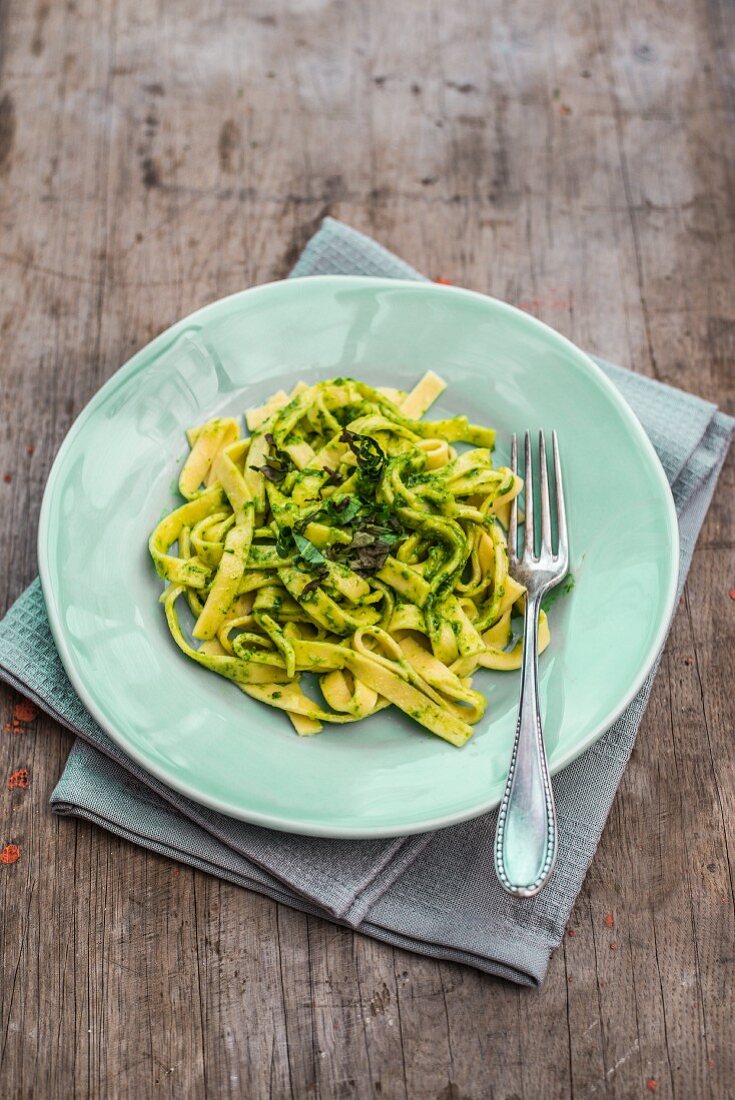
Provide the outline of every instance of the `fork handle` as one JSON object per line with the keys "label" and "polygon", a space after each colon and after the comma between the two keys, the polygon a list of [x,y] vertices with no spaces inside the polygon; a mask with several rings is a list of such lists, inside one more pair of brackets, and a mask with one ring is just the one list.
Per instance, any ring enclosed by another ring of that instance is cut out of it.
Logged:
{"label": "fork handle", "polygon": [[508,777],[499,812],[495,842],[495,863],[498,879],[506,891],[517,897],[532,897],[540,891],[553,871],[557,850],[557,832],[555,808],[544,745],[538,691],[538,627],[541,593],[526,597],[519,713]]}

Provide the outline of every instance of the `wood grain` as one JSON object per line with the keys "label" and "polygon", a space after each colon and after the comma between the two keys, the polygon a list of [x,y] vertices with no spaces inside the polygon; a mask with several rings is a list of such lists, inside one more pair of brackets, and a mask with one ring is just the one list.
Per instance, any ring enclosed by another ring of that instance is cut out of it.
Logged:
{"label": "wood grain", "polygon": [[[130,353],[185,312],[247,284],[284,276],[325,212],[372,233],[423,271],[517,302],[592,351],[734,409],[735,9],[724,0],[626,0],[482,2],[256,0],[1,0],[0,67],[0,610],[4,610],[35,574],[35,530],[43,487],[53,456],[77,412]],[[735,770],[733,493],[735,464],[731,458],[705,525],[646,718],[600,847],[543,990],[532,994],[461,967],[408,955],[148,854],[82,822],[54,820],[46,806],[71,740],[43,715],[12,733],[13,692],[0,696],[0,818],[0,842],[19,845],[20,860],[0,867],[0,1095],[11,1097],[222,1096],[472,1100],[519,1097],[725,1097],[733,1095]],[[21,767],[30,772],[30,788],[7,789],[7,777]]]}

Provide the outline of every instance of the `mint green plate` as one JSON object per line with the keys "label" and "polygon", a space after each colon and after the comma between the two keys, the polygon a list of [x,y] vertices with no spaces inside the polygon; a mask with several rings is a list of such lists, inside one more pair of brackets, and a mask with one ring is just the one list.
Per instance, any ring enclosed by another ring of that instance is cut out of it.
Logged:
{"label": "mint green plate", "polygon": [[515,728],[518,674],[479,672],[475,684],[489,698],[486,716],[461,751],[432,736],[392,708],[356,725],[327,727],[317,738],[298,738],[284,715],[244,696],[236,687],[187,660],[173,644],[158,599],[162,586],[147,555],[147,536],[162,514],[176,505],[175,480],[187,450],[183,429],[213,415],[238,415],[280,389],[341,374],[408,390],[427,368],[442,374],[450,385],[429,416],[461,414],[498,429],[497,462],[507,462],[510,432],[541,428],[558,430],[564,469],[575,589],[551,610],[552,643],[541,659],[541,694],[551,771],[557,772],[597,739],[636,694],[663,643],[674,604],[678,562],[677,524],[670,491],[655,453],[634,416],[597,367],[571,343],[533,318],[505,304],[465,290],[403,281],[319,276],[261,286],[213,303],[175,325],[134,356],[98,393],[75,422],[54,463],[44,496],[39,531],[39,566],[52,631],[67,673],[88,710],[116,742],[157,778],[202,804],[260,825],[301,833],[344,838],[389,836],[433,829],[481,814],[499,803]]}

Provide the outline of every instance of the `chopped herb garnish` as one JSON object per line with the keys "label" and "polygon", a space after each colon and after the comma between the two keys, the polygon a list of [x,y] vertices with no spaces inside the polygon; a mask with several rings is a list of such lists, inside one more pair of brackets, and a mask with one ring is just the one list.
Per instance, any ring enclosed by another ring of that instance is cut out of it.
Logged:
{"label": "chopped herb garnish", "polygon": [[297,550],[300,563],[312,571],[316,568],[325,566],[326,559],[319,549],[309,540],[300,533],[289,526],[279,528],[275,546],[277,554],[282,558],[288,557]]}
{"label": "chopped herb garnish", "polygon": [[363,508],[362,501],[356,495],[350,496],[346,495],[337,500],[331,498],[324,502],[319,510],[309,516],[309,522],[323,520],[330,524],[341,527],[348,526]]}
{"label": "chopped herb garnish", "polygon": [[322,566],[317,569],[312,578],[303,589],[301,593],[302,597],[314,591],[325,580],[328,575],[328,570],[326,566]]}
{"label": "chopped herb garnish", "polygon": [[380,477],[386,461],[384,453],[379,445],[373,438],[355,433],[345,428],[340,435],[340,442],[347,442],[356,457],[358,465],[362,473],[371,480],[376,480]]}
{"label": "chopped herb garnish", "polygon": [[349,524],[355,518],[362,508],[362,503],[357,496],[344,496],[334,504],[334,511],[337,515],[338,520],[341,525]]}
{"label": "chopped herb garnish", "polygon": [[[359,574],[365,576],[371,575],[379,571],[383,566],[392,549],[405,537],[405,532],[395,516],[391,515],[387,505],[367,505],[360,501],[357,508],[350,507],[351,521],[353,528],[353,536],[350,545],[335,545],[330,548],[329,555],[332,560],[338,560]],[[339,516],[337,522],[343,527],[348,526],[348,521]],[[350,504],[354,504],[357,498],[349,498]]]}
{"label": "chopped herb garnish", "polygon": [[294,540],[292,530],[290,526],[283,526],[278,531],[275,548],[278,556],[284,558],[288,556],[293,552],[294,546]]}
{"label": "chopped herb garnish", "polygon": [[283,481],[287,475],[294,467],[291,457],[285,452],[278,449],[275,439],[271,433],[267,433],[265,437],[266,441],[269,445],[270,451],[265,464],[259,467],[254,465],[250,468],[260,471],[267,480],[277,484]]}
{"label": "chopped herb garnish", "polygon": [[319,549],[309,540],[300,533],[292,531],[293,539],[299,552],[301,560],[308,566],[312,567],[323,566],[326,559]]}

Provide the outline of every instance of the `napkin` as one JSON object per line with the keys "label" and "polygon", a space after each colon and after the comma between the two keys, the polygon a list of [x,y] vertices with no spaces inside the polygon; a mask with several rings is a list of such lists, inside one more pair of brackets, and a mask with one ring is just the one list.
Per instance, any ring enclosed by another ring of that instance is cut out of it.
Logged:
{"label": "napkin", "polygon": [[[84,709],[65,674],[50,633],[40,583],[36,579],[0,621],[0,676],[78,736],[50,802],[56,815],[84,818],[136,843],[294,907],[327,918],[394,945],[437,958],[454,960],[532,987],[543,981],[551,952],[559,944],[573,904],[592,859],[631,750],[650,692],[655,670],[620,719],[591,748],[553,779],[560,833],[557,869],[548,886],[534,899],[516,900],[502,891],[495,878],[492,859],[496,812],[434,833],[387,840],[343,841],[303,837],[251,826],[198,805],[149,776],[104,733]],[[656,449],[672,488],[678,516],[681,542],[680,589],[684,583],[696,540],[723,464],[735,422],[706,401],[597,360],[635,412]],[[421,279],[420,274],[374,241],[327,217],[293,269],[292,277],[334,273]]]}

